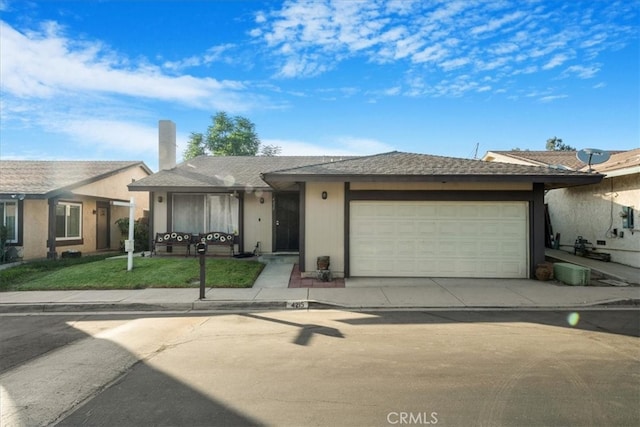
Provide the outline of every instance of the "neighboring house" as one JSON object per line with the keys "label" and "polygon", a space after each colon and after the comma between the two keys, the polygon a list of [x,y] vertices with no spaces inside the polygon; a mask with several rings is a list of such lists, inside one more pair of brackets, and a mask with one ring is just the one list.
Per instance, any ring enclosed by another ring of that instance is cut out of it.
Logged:
{"label": "neighboring house", "polygon": [[129,207],[112,206],[111,201],[129,202],[130,197],[135,197],[136,217],[141,217],[148,208],[148,196],[129,192],[127,184],[148,176],[153,172],[143,163],[138,161],[11,161],[1,160],[0,165],[0,218],[8,230],[9,237],[8,244],[17,248],[17,256],[25,260],[43,258],[55,258],[65,251],[79,251],[83,253],[119,249],[121,235],[114,223],[117,219],[129,216]]}
{"label": "neighboring house", "polygon": [[160,172],[129,185],[131,191],[150,191],[152,232],[238,232],[238,251],[252,250],[258,242],[263,252],[299,252],[299,267],[304,276],[315,274],[317,257],[330,256],[330,268],[335,276],[406,277],[532,277],[538,263],[544,262],[544,193],[547,189],[599,183],[603,176],[572,171],[398,152],[343,159],[336,157],[223,157],[203,156],[175,165],[175,124],[160,122]]}
{"label": "neighboring house", "polygon": [[[612,151],[610,159],[606,163],[592,165],[591,170],[605,176],[601,182],[585,186],[555,189],[546,193],[545,201],[548,205],[552,233],[560,235],[559,248],[572,253],[576,240],[579,236],[591,242],[593,247],[599,252],[609,253],[613,262],[640,268],[640,149],[627,151]],[[577,159],[575,151],[489,151],[482,160],[535,165],[558,166],[587,172],[588,166]],[[629,222],[633,217],[634,223]]]}

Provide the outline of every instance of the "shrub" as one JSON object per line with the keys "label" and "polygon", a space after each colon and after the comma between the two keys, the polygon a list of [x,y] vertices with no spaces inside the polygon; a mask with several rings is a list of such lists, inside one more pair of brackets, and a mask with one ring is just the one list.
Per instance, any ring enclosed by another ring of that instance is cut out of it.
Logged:
{"label": "shrub", "polygon": [[[134,239],[135,243],[134,252],[149,251],[149,225],[148,218],[142,217],[134,221]],[[124,253],[124,241],[128,239],[129,227],[129,217],[125,217],[117,220],[115,222],[119,229],[122,237],[120,241],[120,250]]]}

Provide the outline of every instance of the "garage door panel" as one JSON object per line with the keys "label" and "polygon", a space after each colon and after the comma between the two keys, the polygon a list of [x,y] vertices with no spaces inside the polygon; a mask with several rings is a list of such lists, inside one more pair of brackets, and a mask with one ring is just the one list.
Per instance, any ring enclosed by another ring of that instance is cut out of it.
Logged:
{"label": "garage door panel", "polygon": [[528,277],[528,210],[526,202],[439,202],[355,201],[351,203],[350,272],[352,276],[431,277]]}

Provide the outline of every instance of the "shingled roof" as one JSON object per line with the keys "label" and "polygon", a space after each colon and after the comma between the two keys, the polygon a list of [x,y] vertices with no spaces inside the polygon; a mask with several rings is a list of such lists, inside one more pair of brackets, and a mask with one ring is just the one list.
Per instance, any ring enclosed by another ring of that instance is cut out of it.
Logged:
{"label": "shingled roof", "polygon": [[286,188],[297,182],[330,180],[359,181],[384,180],[389,181],[459,181],[494,182],[506,181],[517,182],[540,182],[551,188],[600,182],[603,176],[596,174],[522,165],[400,152],[395,151],[371,156],[356,157],[322,156],[200,156],[184,162],[169,170],[164,170],[129,185],[130,191],[180,191],[184,192],[245,190],[252,189]]}
{"label": "shingled roof", "polygon": [[131,191],[207,191],[214,189],[229,190],[260,189],[266,189],[270,186],[262,180],[261,174],[278,170],[329,162],[337,161],[353,157],[337,156],[200,156],[184,162],[172,169],[159,171],[155,174],[137,181],[128,186]]}
{"label": "shingled roof", "polygon": [[[486,154],[491,157],[490,153],[497,154],[534,165],[545,166],[561,166],[575,170],[588,171],[588,165],[577,159],[577,151],[529,151],[514,150],[510,151],[491,151]],[[612,158],[605,163],[598,165],[592,165],[592,170],[600,172],[617,168],[616,165],[622,165],[633,161],[634,151],[637,158],[639,150],[624,151],[620,150],[608,151]]]}
{"label": "shingled roof", "polygon": [[458,182],[468,181],[481,182],[523,182],[544,183],[546,188],[550,188],[597,183],[602,179],[602,175],[543,167],[465,159],[393,151],[375,155],[281,170],[263,174],[263,179],[272,186],[280,186],[287,182],[332,180],[359,181],[370,181],[383,179],[387,181]]}
{"label": "shingled roof", "polygon": [[592,169],[600,173],[608,174],[614,171],[618,171],[624,169],[633,169],[637,174],[640,166],[640,148],[638,149],[621,152],[611,152],[613,153],[608,161],[602,164],[592,165]]}
{"label": "shingled roof", "polygon": [[552,151],[548,150],[542,151],[529,151],[514,150],[510,151],[492,151],[490,152],[506,156],[522,161],[541,166],[560,165],[574,170],[578,170],[584,166],[584,163],[577,159],[576,155],[576,151]]}
{"label": "shingled roof", "polygon": [[42,198],[49,197],[65,191],[103,179],[129,168],[136,166],[142,166],[148,173],[152,173],[144,163],[139,161],[24,161],[20,160],[12,161],[2,160],[0,164],[0,195],[24,194],[28,197]]}

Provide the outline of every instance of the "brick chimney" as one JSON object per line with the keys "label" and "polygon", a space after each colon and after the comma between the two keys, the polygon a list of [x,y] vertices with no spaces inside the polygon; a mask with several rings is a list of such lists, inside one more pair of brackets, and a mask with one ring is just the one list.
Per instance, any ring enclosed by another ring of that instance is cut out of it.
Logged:
{"label": "brick chimney", "polygon": [[159,170],[168,170],[176,167],[176,124],[170,120],[159,120]]}

